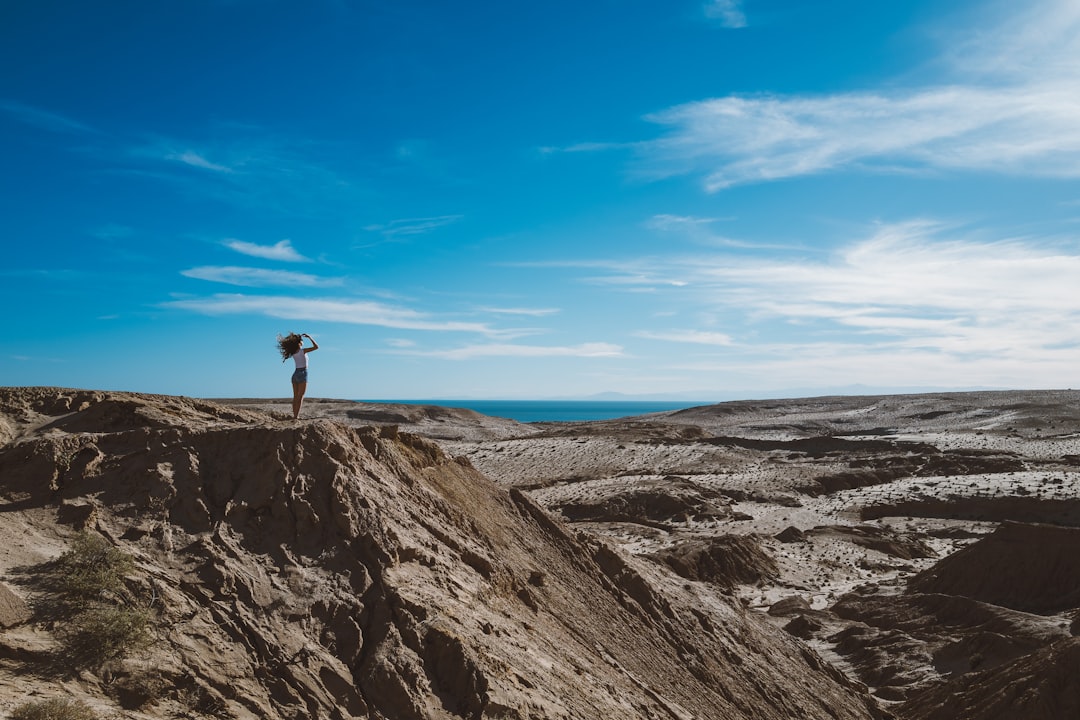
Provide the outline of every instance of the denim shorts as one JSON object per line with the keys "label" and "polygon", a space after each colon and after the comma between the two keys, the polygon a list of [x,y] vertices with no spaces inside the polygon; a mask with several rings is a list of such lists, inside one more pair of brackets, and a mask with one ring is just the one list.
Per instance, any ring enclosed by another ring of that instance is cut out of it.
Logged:
{"label": "denim shorts", "polygon": [[292,376],[292,383],[308,383],[308,372],[307,368],[297,368],[294,372]]}

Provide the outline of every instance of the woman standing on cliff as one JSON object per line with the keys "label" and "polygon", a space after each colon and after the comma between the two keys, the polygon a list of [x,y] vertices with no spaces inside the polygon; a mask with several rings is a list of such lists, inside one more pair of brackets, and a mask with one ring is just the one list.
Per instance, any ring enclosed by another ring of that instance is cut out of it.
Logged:
{"label": "woman standing on cliff", "polygon": [[[319,348],[318,344],[307,334],[291,333],[284,337],[279,335],[277,339],[277,345],[282,357],[282,363],[291,358],[295,361],[295,370],[292,376],[293,397],[292,406],[294,419],[298,418],[307,386],[308,378],[308,365],[307,354]],[[312,346],[306,348],[302,346],[304,337],[310,341]]]}

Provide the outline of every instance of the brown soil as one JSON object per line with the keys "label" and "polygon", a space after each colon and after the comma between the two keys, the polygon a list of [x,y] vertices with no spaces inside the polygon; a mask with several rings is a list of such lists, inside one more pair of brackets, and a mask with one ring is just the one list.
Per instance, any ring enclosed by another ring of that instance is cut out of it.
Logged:
{"label": "brown soil", "polygon": [[260,411],[183,398],[42,388],[0,388],[0,410],[10,440],[0,447],[0,570],[4,585],[40,613],[55,598],[48,570],[81,528],[135,558],[123,592],[103,599],[139,605],[151,614],[153,642],[103,666],[74,667],[57,649],[66,622],[39,615],[0,631],[0,714],[30,700],[66,696],[86,701],[100,717],[342,718],[864,718],[885,717],[871,697],[802,644],[704,583],[672,582],[670,572],[595,535],[574,530],[520,489],[501,487],[433,442],[393,427],[364,427],[356,420],[288,420]]}
{"label": "brown soil", "polygon": [[130,717],[160,718],[209,709],[236,717],[704,718],[883,717],[918,720],[1074,717],[1078,713],[1075,633],[1080,627],[1080,567],[1080,391],[1032,391],[814,398],[731,403],[606,422],[523,424],[454,409],[315,400],[292,422],[286,400],[199,401],[184,398],[25,388],[0,390],[0,579],[19,599],[35,601],[34,569],[62,552],[76,528],[95,530],[135,555],[141,573],[128,583],[153,588],[160,600],[159,641],[150,652],[114,667],[60,679],[33,674],[56,644],[52,628],[20,620],[0,634],[0,712],[27,697],[60,692],[89,700],[105,714],[153,675],[170,688]]}

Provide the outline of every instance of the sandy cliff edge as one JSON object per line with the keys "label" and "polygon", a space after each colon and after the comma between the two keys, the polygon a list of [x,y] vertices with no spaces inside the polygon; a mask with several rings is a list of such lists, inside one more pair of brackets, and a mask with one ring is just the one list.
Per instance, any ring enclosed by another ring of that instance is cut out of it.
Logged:
{"label": "sandy cliff edge", "polygon": [[41,675],[56,643],[49,630],[30,622],[0,632],[0,709],[57,692],[84,698],[103,713],[134,701],[114,689],[151,676],[164,681],[158,697],[123,711],[132,717],[154,718],[201,708],[222,717],[549,718],[654,717],[699,718],[878,717],[876,703],[798,642],[746,613],[738,603],[707,594],[555,519],[523,492],[502,488],[431,442],[390,429],[356,428],[325,420],[281,421],[250,410],[186,398],[40,388],[2,388],[0,406],[6,442],[0,449],[0,567],[5,585],[22,598],[39,594],[34,572],[62,552],[78,526],[99,534],[135,558],[137,571],[128,581],[136,595],[153,597],[155,643],[144,654],[65,676]]}

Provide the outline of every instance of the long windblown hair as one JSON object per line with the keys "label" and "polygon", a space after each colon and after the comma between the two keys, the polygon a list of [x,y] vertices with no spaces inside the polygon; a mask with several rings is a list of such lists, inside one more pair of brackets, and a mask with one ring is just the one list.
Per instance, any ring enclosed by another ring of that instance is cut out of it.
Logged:
{"label": "long windblown hair", "polygon": [[277,335],[277,346],[282,358],[283,362],[297,353],[302,348],[302,337],[298,334],[292,332],[285,336]]}

